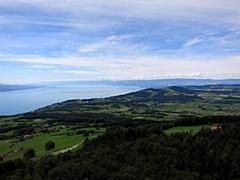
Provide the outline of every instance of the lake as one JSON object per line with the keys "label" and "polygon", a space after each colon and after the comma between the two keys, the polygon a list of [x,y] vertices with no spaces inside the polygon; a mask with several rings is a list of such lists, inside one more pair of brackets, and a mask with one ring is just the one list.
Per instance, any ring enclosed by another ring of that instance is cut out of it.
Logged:
{"label": "lake", "polygon": [[12,115],[25,112],[32,111],[39,108],[55,103],[60,102],[67,100],[74,99],[78,99],[99,98],[113,96],[127,93],[139,90],[141,89],[139,87],[129,86],[122,86],[100,85],[60,85],[56,86],[51,86],[39,88],[11,91],[0,92],[0,115]]}

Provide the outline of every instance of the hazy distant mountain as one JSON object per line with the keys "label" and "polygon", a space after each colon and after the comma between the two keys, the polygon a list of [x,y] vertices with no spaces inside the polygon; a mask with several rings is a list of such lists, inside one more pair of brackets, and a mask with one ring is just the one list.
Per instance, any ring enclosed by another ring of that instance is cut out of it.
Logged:
{"label": "hazy distant mountain", "polygon": [[0,92],[7,91],[13,91],[18,90],[31,89],[36,88],[39,86],[27,85],[10,85],[0,84]]}
{"label": "hazy distant mountain", "polygon": [[166,79],[146,80],[115,80],[117,81],[111,80],[81,81],[69,81],[51,82],[43,83],[32,85],[8,85],[0,84],[0,92],[3,91],[10,91],[28,89],[36,88],[41,87],[55,86],[76,85],[102,85],[123,86],[135,86],[143,88],[157,88],[173,86],[187,86],[196,85],[227,84],[225,85],[234,84],[240,84],[240,79],[224,79],[220,80],[208,79],[192,79],[179,78],[175,79]]}
{"label": "hazy distant mountain", "polygon": [[179,78],[177,79],[166,79],[146,80],[122,80],[116,81],[110,80],[90,81],[66,81],[50,83],[48,84],[55,85],[74,85],[78,84],[87,85],[108,85],[127,86],[136,86],[145,88],[149,88],[153,87],[158,88],[158,87],[177,86],[182,86],[197,85],[201,85],[220,84],[240,84],[240,79],[224,79],[220,80],[208,79],[191,79]]}

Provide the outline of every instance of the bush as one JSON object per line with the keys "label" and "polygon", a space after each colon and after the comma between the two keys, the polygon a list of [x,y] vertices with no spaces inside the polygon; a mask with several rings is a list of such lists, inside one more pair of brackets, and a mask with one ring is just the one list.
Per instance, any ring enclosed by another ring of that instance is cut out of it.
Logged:
{"label": "bush", "polygon": [[23,156],[25,159],[29,159],[33,158],[36,154],[35,155],[35,150],[33,148],[29,148],[31,149],[27,149],[24,153]]}
{"label": "bush", "polygon": [[48,150],[54,149],[55,147],[55,142],[52,141],[48,141],[45,145],[45,149]]}
{"label": "bush", "polygon": [[84,131],[83,134],[84,137],[88,137],[89,136],[89,132],[88,131]]}
{"label": "bush", "polygon": [[0,155],[0,161],[3,161],[4,159],[2,155]]}
{"label": "bush", "polygon": [[90,133],[89,131],[85,130],[78,130],[76,133],[76,135],[83,135],[84,137],[88,137]]}

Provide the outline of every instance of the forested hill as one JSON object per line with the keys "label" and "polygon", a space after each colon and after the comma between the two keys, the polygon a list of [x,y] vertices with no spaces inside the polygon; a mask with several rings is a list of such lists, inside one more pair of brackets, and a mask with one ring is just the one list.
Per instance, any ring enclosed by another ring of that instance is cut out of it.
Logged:
{"label": "forested hill", "polygon": [[116,127],[108,129],[105,134],[93,140],[85,140],[83,148],[75,152],[71,152],[57,156],[47,156],[37,161],[31,161],[17,160],[0,163],[0,179],[28,179],[51,180],[56,179],[60,180],[71,179],[111,179],[122,180],[126,179],[137,180],[144,180],[148,179],[155,180],[161,179],[165,180],[180,179],[210,179],[215,180],[240,179],[240,125],[238,118],[238,123],[224,124],[220,130],[203,129],[195,135],[188,133],[179,133],[170,135],[166,135],[162,130],[161,125],[145,125],[127,128]]}
{"label": "forested hill", "polygon": [[71,100],[49,106],[23,115],[24,118],[50,118],[56,120],[67,120],[71,121],[71,117],[74,117],[75,121],[96,121],[101,118],[108,122],[109,116],[112,122],[120,118],[122,119],[141,120],[152,120],[157,121],[178,119],[184,117],[195,116],[199,117],[215,115],[240,115],[240,85],[209,85],[207,86],[193,86],[179,87],[175,86],[161,89],[153,89],[153,88],[118,96],[100,99]]}

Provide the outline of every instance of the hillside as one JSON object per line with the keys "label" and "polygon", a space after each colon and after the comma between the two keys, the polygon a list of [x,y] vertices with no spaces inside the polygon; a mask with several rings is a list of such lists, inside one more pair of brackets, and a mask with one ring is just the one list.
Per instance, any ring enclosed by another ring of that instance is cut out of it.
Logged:
{"label": "hillside", "polygon": [[[0,117],[0,159],[6,160],[11,159],[21,158],[28,148],[34,148],[36,152],[36,160],[45,155],[55,153],[62,152],[73,147],[81,147],[85,139],[91,139],[103,134],[107,128],[115,126],[122,127],[135,127],[140,125],[153,124],[157,126],[160,124],[167,134],[182,132],[188,132],[197,133],[202,127],[209,128],[217,127],[225,122],[231,123],[239,120],[240,112],[240,85],[210,85],[205,86],[193,86],[179,87],[175,86],[161,89],[147,89],[123,95],[99,99],[70,100],[65,102],[55,104],[27,113],[14,116],[4,117]],[[56,147],[50,151],[44,149],[44,144],[50,140],[56,142]]]}
{"label": "hillside", "polygon": [[60,180],[69,179],[112,179],[123,180],[127,179],[136,180],[144,180],[148,179],[155,180],[162,179],[166,180],[185,179],[210,179],[214,180],[235,179],[239,179],[240,175],[240,148],[239,144],[240,126],[238,118],[238,123],[226,124],[219,130],[201,129],[199,133],[193,135],[190,133],[181,133],[170,135],[166,135],[162,130],[162,125],[146,125],[126,128],[116,127],[108,129],[104,135],[92,140],[85,140],[83,147],[75,152],[70,152],[56,156],[51,155],[42,158],[36,161],[17,160],[0,163],[0,179],[30,179],[51,180],[56,179]]}
{"label": "hillside", "polygon": [[81,117],[85,117],[86,113],[90,116],[97,116],[100,118],[99,114],[106,116],[117,117],[121,116],[123,118],[137,120],[152,120],[157,121],[168,120],[172,120],[183,117],[194,116],[223,115],[240,115],[240,85],[207,85],[203,86],[193,86],[179,87],[175,86],[167,88],[157,89],[153,89],[153,88],[118,96],[100,99],[70,100],[62,103],[58,103],[23,115],[24,118],[49,118],[57,120],[63,118],[69,114],[75,117],[81,121]]}

